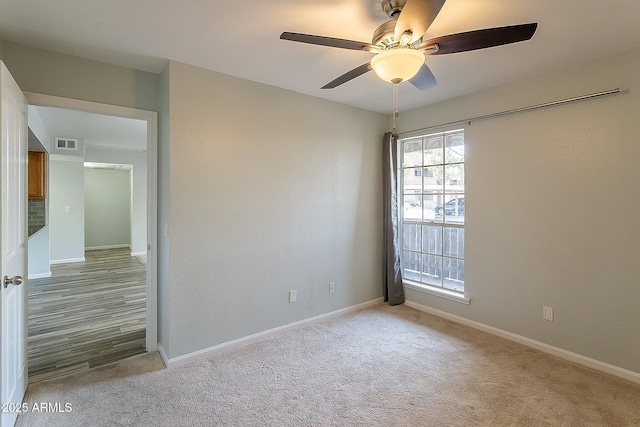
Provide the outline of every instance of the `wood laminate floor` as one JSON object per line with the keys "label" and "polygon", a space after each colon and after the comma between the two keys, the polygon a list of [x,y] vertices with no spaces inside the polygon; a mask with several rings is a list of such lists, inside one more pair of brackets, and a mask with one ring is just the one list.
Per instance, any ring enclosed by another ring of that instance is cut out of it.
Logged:
{"label": "wood laminate floor", "polygon": [[129,248],[86,251],[85,262],[51,265],[51,278],[28,280],[28,353],[29,381],[34,382],[83,371],[145,352],[146,320],[146,267],[138,258],[130,256]]}

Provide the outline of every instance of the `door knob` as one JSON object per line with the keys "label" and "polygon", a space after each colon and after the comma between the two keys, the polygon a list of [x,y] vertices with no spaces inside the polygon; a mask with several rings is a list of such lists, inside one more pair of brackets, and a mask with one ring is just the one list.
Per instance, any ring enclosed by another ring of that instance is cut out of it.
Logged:
{"label": "door knob", "polygon": [[11,278],[5,275],[3,281],[3,288],[7,288],[10,284],[17,286],[21,284],[22,284],[23,280],[22,276],[15,276]]}

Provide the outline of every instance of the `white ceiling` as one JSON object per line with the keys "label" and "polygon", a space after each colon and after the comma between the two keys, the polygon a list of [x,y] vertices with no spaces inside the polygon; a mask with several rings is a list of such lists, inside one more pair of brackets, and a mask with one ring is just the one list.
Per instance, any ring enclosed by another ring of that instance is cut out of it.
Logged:
{"label": "white ceiling", "polygon": [[133,151],[146,151],[147,138],[146,131],[147,121],[110,116],[52,107],[29,106],[29,114],[37,113],[40,117],[53,138],[65,138],[82,140],[88,146]]}
{"label": "white ceiling", "polygon": [[[389,113],[392,106],[392,84],[382,82],[371,72],[333,90],[320,90],[321,86],[347,71],[369,61],[372,54],[278,40],[282,31],[308,33],[369,42],[375,28],[389,18],[381,11],[379,0],[253,0],[232,1],[206,0],[104,0],[100,1],[0,0],[0,37],[11,41],[158,73],[169,59],[263,83],[375,111]],[[539,22],[538,31],[530,41],[478,51],[428,57],[427,62],[440,84],[423,92],[406,83],[400,86],[400,108],[405,110],[562,67],[640,47],[640,0],[448,0],[426,35],[428,38],[462,31],[532,22]]]}

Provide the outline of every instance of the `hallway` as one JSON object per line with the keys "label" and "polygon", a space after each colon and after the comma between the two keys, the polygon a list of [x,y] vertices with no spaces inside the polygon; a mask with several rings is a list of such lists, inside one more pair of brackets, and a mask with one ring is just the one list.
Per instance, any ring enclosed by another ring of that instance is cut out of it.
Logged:
{"label": "hallway", "polygon": [[52,278],[30,279],[28,286],[28,362],[30,383],[83,371],[145,352],[146,314],[146,269],[144,257],[131,257],[129,248],[85,251],[85,262],[51,265]]}

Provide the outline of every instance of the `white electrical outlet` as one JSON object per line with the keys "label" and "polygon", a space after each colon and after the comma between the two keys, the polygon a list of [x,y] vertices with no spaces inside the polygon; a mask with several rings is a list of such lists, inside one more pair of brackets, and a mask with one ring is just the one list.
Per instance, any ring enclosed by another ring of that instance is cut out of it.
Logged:
{"label": "white electrical outlet", "polygon": [[553,321],[553,307],[543,306],[543,320],[552,321]]}
{"label": "white electrical outlet", "polygon": [[289,303],[292,303],[297,301],[297,290],[290,290],[289,293]]}
{"label": "white electrical outlet", "polygon": [[329,285],[329,292],[330,294],[335,293],[335,282],[330,282]]}

